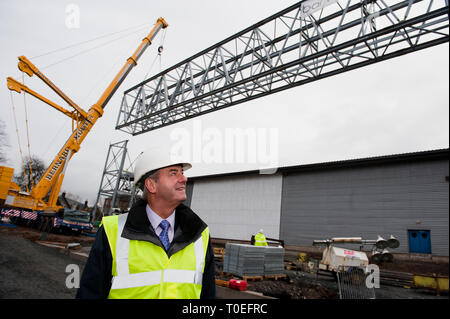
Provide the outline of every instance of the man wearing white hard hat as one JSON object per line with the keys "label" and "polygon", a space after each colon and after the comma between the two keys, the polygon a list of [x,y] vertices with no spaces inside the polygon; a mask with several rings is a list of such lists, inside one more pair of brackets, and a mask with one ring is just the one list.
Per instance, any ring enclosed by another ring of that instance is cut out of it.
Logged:
{"label": "man wearing white hard hat", "polygon": [[186,199],[186,185],[187,179],[184,175],[184,171],[191,168],[191,164],[171,156],[169,152],[148,151],[141,154],[137,161],[134,174],[134,184],[143,191],[143,198],[136,203],[127,214],[104,217],[83,273],[77,298],[113,298],[184,299],[215,298],[214,256],[210,239],[208,226],[188,207],[181,203]]}

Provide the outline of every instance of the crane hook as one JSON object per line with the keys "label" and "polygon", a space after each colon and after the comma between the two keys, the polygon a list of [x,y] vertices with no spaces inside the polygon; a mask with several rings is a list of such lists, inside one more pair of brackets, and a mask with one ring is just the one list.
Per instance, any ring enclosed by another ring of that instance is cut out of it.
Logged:
{"label": "crane hook", "polygon": [[163,51],[163,46],[159,46],[158,48],[158,52],[160,56]]}

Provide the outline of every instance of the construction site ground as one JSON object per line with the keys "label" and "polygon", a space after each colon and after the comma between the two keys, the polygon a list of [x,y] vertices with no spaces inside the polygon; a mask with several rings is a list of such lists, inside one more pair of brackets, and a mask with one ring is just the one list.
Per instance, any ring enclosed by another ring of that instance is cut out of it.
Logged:
{"label": "construction site ground", "polygon": [[[78,265],[81,274],[87,259],[94,237],[82,235],[76,235],[44,234],[34,229],[20,226],[2,225],[0,229],[0,299],[70,299],[76,296],[76,288],[67,288],[66,281],[71,272],[67,270],[67,265]],[[318,275],[290,267],[286,272],[286,278],[261,279],[254,278],[247,281],[247,292],[242,292],[218,286],[218,297],[230,299],[265,298],[296,299],[339,299],[337,282],[333,276]],[[376,299],[448,299],[448,292],[442,292],[438,297],[435,291],[430,291],[422,289],[408,288],[382,284],[376,291]],[[426,274],[440,274],[448,277],[448,264],[422,261],[396,261],[392,263],[379,265],[381,270],[386,269],[392,271]],[[216,279],[227,281],[232,278],[240,277],[223,273],[220,260],[216,260]],[[79,243],[80,245],[71,249],[63,247],[69,243]],[[41,243],[55,244],[46,246]],[[286,263],[292,265],[292,260]]]}

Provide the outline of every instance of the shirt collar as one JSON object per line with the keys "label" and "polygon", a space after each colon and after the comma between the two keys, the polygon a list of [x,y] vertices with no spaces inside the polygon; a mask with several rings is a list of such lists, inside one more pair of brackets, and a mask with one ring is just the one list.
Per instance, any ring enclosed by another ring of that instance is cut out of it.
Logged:
{"label": "shirt collar", "polygon": [[[147,203],[146,208],[146,212],[149,220],[155,232],[160,223],[163,219],[151,209],[149,205]],[[169,223],[172,230],[174,230],[175,216],[175,209],[174,212],[166,219]]]}

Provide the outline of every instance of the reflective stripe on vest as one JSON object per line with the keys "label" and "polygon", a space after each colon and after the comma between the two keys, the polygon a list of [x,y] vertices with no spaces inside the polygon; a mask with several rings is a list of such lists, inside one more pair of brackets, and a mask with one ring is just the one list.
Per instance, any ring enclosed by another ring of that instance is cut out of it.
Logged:
{"label": "reflective stripe on vest", "polygon": [[[176,253],[169,258],[163,248],[148,242],[129,240],[121,236],[128,214],[117,215],[104,218],[104,224],[113,257],[113,276],[110,296],[125,298],[119,293],[111,293],[117,290],[122,289],[134,288],[159,285],[159,289],[153,289],[151,295],[142,295],[142,293],[138,293],[137,298],[156,298],[160,297],[165,298],[165,295],[180,297],[181,290],[181,298],[199,298],[201,289],[206,252],[209,238],[209,228],[205,229],[200,237],[193,243],[187,246],[182,250]],[[158,270],[130,273],[130,261],[139,262],[147,268]],[[186,257],[182,258],[183,254],[188,254],[189,260],[194,253],[195,255],[195,270],[179,269],[182,268],[194,268],[194,264],[189,261],[185,261]],[[196,285],[192,288],[186,288],[185,284]],[[133,242],[135,248],[130,249],[130,242]],[[136,249],[143,250],[146,253],[138,253]],[[160,293],[155,297],[155,291]],[[179,288],[179,291],[174,292],[173,290]],[[180,284],[183,286],[176,286]],[[163,291],[169,289],[170,291]]]}
{"label": "reflective stripe on vest", "polygon": [[255,236],[255,246],[267,246],[267,243],[266,238],[263,234],[259,233]]}

